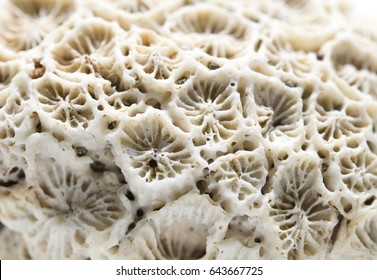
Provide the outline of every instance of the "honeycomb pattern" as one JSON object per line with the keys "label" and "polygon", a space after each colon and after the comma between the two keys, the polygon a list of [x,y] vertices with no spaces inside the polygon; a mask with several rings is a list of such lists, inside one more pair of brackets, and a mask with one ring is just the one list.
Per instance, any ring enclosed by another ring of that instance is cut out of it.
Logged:
{"label": "honeycomb pattern", "polygon": [[92,0],[5,0],[0,2],[0,233],[0,258],[8,259],[377,259],[377,33],[351,14],[349,7],[341,0],[167,0],[96,1]]}

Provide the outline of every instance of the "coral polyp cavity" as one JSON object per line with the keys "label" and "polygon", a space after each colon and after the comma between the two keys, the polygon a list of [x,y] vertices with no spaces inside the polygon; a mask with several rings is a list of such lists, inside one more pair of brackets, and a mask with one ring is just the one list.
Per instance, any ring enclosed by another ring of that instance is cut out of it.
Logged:
{"label": "coral polyp cavity", "polygon": [[377,259],[377,33],[341,0],[314,1],[244,0],[161,1],[155,0],[62,0],[5,0],[0,2],[0,259],[149,259],[179,260],[232,259]]}

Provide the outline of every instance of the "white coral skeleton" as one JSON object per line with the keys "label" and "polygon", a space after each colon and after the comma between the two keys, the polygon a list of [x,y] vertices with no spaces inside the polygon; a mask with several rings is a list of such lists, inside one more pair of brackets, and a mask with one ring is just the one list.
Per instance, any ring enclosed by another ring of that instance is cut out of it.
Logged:
{"label": "white coral skeleton", "polygon": [[357,18],[345,1],[326,0],[168,0],[97,1],[91,0],[0,0],[0,259],[377,259],[377,33]]}

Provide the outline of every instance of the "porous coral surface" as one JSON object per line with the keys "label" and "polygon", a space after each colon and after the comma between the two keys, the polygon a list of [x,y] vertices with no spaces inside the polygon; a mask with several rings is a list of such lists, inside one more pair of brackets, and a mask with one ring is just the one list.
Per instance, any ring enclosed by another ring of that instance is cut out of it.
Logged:
{"label": "porous coral surface", "polygon": [[0,258],[7,259],[342,259],[377,259],[377,33],[353,15],[351,8],[342,1],[330,0],[168,0],[86,1],[64,0],[1,0],[0,8]]}

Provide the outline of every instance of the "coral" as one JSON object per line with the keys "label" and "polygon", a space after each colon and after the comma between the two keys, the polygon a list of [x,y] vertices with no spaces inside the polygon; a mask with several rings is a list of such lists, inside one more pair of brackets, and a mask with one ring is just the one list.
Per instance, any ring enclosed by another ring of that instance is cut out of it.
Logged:
{"label": "coral", "polygon": [[0,259],[215,259],[377,259],[377,34],[354,15],[349,5],[340,0],[103,0],[3,0],[0,6]]}

